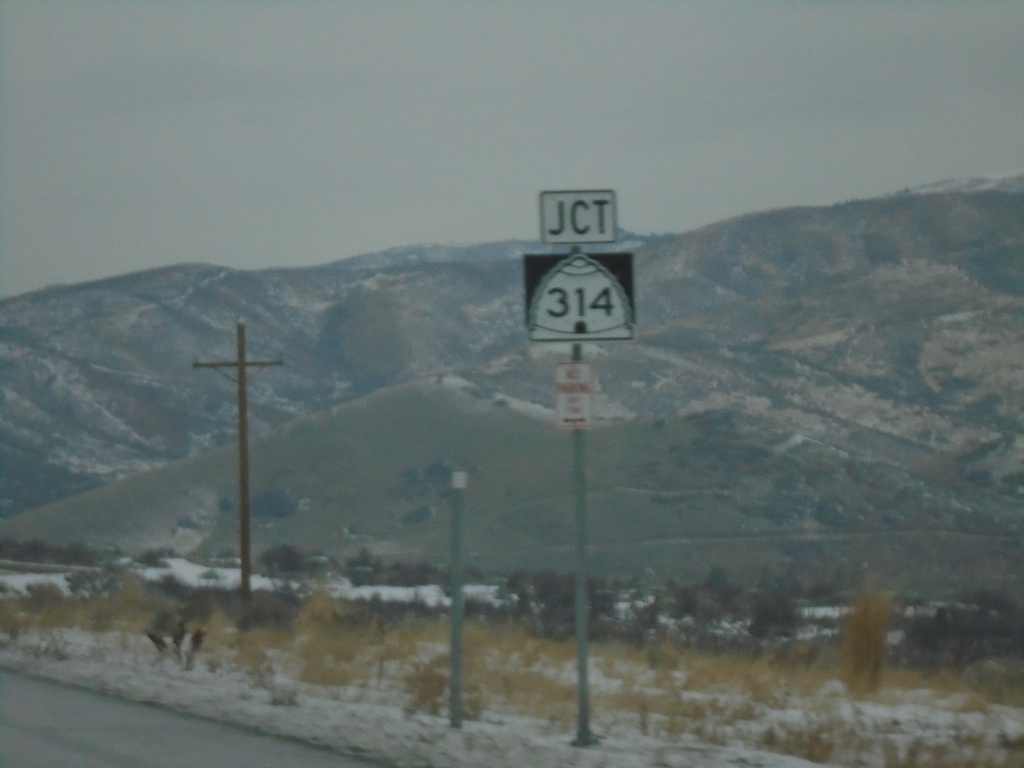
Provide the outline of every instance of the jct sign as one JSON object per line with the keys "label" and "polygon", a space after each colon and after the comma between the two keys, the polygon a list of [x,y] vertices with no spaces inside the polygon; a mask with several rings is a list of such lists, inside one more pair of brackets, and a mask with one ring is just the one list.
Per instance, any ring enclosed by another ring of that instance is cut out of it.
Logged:
{"label": "jct sign", "polygon": [[548,244],[612,243],[617,239],[615,192],[611,190],[579,190],[575,191],[547,191],[540,194],[541,241]]}

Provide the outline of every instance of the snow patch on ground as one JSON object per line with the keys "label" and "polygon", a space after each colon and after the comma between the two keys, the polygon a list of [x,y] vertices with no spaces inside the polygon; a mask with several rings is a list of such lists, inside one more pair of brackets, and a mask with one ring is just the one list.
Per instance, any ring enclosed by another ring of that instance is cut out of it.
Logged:
{"label": "snow patch on ground", "polygon": [[[418,603],[431,607],[449,608],[451,602],[443,588],[437,585],[406,586],[374,585],[354,586],[348,578],[336,577],[323,583],[322,587],[334,597],[352,601],[368,601],[376,599],[385,602]],[[208,587],[222,589],[237,589],[241,583],[240,570],[235,567],[212,567],[196,564],[182,558],[166,558],[164,566],[138,568],[138,572],[145,580],[156,582],[169,577],[189,587]],[[0,594],[23,595],[34,585],[51,584],[66,594],[70,593],[67,577],[64,573],[17,573],[13,574],[0,574]],[[464,599],[500,606],[499,587],[484,584],[466,584],[463,588]],[[256,590],[299,589],[299,584],[285,580],[271,578],[254,573],[251,577],[251,588]]]}
{"label": "snow patch on ground", "polygon": [[20,573],[0,575],[0,592],[11,594],[23,595],[29,593],[29,588],[38,585],[52,585],[56,587],[64,594],[70,594],[69,585],[65,574],[49,573]]}
{"label": "snow patch on ground", "polygon": [[284,674],[268,679],[225,666],[211,657],[186,670],[168,655],[158,655],[145,638],[71,630],[56,630],[25,633],[0,651],[0,667],[31,674],[254,729],[401,767],[432,766],[443,768],[599,768],[612,765],[616,768],[684,768],[698,765],[704,768],[807,768],[816,764],[797,758],[739,747],[705,745],[690,736],[673,743],[635,733],[605,733],[597,747],[572,747],[573,728],[535,718],[499,715],[465,723],[461,729],[452,729],[445,717],[406,714],[400,704],[358,700],[372,697],[360,690],[335,691],[324,687],[292,682]]}
{"label": "snow patch on ground", "polygon": [[495,395],[495,403],[499,403],[509,408],[514,411],[533,418],[545,420],[552,420],[554,417],[554,410],[539,404],[506,395]]}
{"label": "snow patch on ground", "polygon": [[[447,717],[408,712],[409,695],[402,682],[409,665],[447,655],[445,643],[420,643],[407,660],[391,660],[388,671],[363,677],[358,684],[326,686],[301,681],[296,657],[268,649],[261,664],[244,666],[229,643],[209,641],[191,663],[183,663],[169,651],[159,652],[142,633],[24,626],[17,631],[0,630],[0,666],[298,740],[401,767],[576,768],[682,768],[692,766],[704,768],[807,768],[812,765],[859,765],[876,768],[892,764],[881,746],[905,751],[910,745],[932,745],[971,764],[1002,764],[989,761],[1004,745],[1024,743],[1024,709],[972,701],[963,694],[943,694],[932,690],[885,689],[870,698],[849,697],[842,683],[830,678],[810,693],[791,690],[782,677],[760,693],[734,686],[695,687],[689,677],[701,673],[686,666],[658,670],[620,655],[592,655],[590,671],[594,705],[592,723],[601,744],[587,748],[571,747],[576,723],[568,716],[534,717],[509,708],[501,698],[487,702],[480,719],[465,722],[461,730],[450,728]],[[324,584],[335,595],[355,600],[417,600],[437,607],[449,604],[441,587],[356,586],[339,576]],[[237,586],[237,567],[208,567],[169,557],[164,566],[138,569],[146,579],[172,578],[196,586]],[[68,577],[59,573],[9,573],[0,575],[0,584],[7,595],[24,594],[34,584],[48,584],[68,592]],[[668,692],[678,699],[682,727],[669,729],[664,715],[649,711],[644,703]],[[531,672],[570,688],[575,684],[575,662],[550,660],[550,667],[531,667]],[[817,739],[835,745],[831,762],[810,762],[794,756]],[[482,650],[476,662],[497,673],[514,660]],[[467,586],[467,597],[498,601],[495,586]],[[826,606],[803,609],[820,618],[838,620],[843,609]],[[254,575],[253,588],[280,587],[281,582]],[[722,625],[723,635],[746,630]],[[634,610],[641,602],[619,605],[620,610]]]}

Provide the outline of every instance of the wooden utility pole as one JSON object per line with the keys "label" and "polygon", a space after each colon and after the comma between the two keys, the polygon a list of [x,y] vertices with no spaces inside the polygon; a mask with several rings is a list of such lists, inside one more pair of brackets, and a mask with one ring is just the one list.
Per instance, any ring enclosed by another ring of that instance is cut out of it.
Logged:
{"label": "wooden utility pole", "polygon": [[284,365],[282,360],[246,360],[245,322],[240,318],[237,325],[237,358],[231,361],[194,362],[194,368],[214,368],[229,378],[233,378],[221,369],[236,368],[234,380],[237,384],[239,467],[239,513],[241,577],[240,593],[243,606],[243,613],[247,616],[251,603],[250,505],[249,482],[247,368],[252,367],[263,367]]}

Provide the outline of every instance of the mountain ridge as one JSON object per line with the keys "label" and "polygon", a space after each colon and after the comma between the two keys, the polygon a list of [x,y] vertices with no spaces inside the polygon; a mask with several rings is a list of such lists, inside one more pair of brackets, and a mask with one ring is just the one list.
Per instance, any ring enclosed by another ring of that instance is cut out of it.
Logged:
{"label": "mountain ridge", "polygon": [[[836,466],[889,466],[898,474],[894,496],[953,498],[993,524],[992,535],[1017,537],[1017,496],[1024,487],[1019,440],[1024,362],[1024,193],[986,189],[963,192],[942,191],[752,213],[680,235],[635,236],[639,333],[633,342],[586,345],[585,355],[599,367],[601,424],[683,422],[708,414],[732,414],[737,435],[760,435],[757,450],[729,458],[740,473],[755,458],[791,441]],[[254,378],[250,398],[254,435],[265,436],[292,421],[404,382],[462,379],[488,407],[546,413],[551,401],[550,364],[567,353],[561,345],[528,344],[523,323],[520,255],[537,244],[513,241],[476,247],[414,246],[361,262],[243,272],[207,265],[180,265],[0,301],[0,375],[5,415],[0,424],[3,476],[1,511],[12,523],[31,509],[234,442],[234,391],[222,378],[191,369],[192,360],[234,357],[234,321],[246,317],[251,357],[283,357],[287,365]],[[785,506],[805,505],[804,517],[836,521],[824,486],[804,493],[810,501],[754,490],[741,505],[792,525]],[[665,469],[678,485],[659,487],[654,475],[646,479],[650,493],[684,494],[691,477]],[[969,529],[943,500],[941,516]],[[782,469],[765,483],[793,483]]]}

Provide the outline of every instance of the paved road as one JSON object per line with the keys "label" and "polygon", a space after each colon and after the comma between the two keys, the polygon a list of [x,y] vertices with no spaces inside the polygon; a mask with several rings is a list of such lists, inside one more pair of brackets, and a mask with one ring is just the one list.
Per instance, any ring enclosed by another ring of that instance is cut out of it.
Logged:
{"label": "paved road", "polygon": [[373,764],[237,728],[193,718],[156,707],[134,703],[96,693],[0,671],[0,768],[232,768],[370,768]]}

